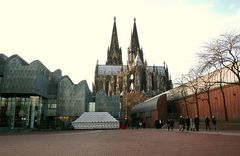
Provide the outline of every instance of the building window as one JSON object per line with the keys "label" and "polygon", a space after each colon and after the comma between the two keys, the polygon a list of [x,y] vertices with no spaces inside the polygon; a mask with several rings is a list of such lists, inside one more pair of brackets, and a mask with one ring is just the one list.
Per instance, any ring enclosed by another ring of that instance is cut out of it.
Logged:
{"label": "building window", "polygon": [[145,117],[150,118],[151,116],[151,111],[147,111],[146,113],[145,111]]}
{"label": "building window", "polygon": [[56,109],[57,105],[58,104],[48,104],[48,109]]}
{"label": "building window", "polygon": [[95,112],[95,102],[89,102],[89,112]]}
{"label": "building window", "polygon": [[56,109],[57,105],[58,104],[51,104],[51,109]]}

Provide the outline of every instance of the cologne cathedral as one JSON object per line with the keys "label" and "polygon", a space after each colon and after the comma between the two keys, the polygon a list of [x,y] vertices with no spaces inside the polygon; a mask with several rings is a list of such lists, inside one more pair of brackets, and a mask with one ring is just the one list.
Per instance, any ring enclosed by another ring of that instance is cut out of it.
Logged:
{"label": "cologne cathedral", "polygon": [[136,19],[134,18],[133,30],[131,34],[130,45],[127,51],[127,65],[123,65],[122,56],[122,50],[119,46],[116,23],[116,19],[114,16],[114,20],[110,47],[108,47],[106,64],[102,65],[97,62],[95,72],[95,82],[93,85],[93,92],[95,95],[98,91],[103,90],[109,96],[120,95],[123,93],[129,93],[134,92],[141,93],[148,97],[152,97],[156,95],[166,91],[172,88],[172,82],[170,78],[167,65],[159,66],[148,66],[146,61],[144,60],[143,51],[140,47],[137,29],[136,23]]}

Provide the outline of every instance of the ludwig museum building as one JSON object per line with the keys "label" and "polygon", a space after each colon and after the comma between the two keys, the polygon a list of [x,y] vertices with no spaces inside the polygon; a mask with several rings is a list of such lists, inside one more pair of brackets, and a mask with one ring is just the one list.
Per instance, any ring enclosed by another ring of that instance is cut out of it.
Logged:
{"label": "ludwig museum building", "polygon": [[84,112],[88,110],[88,104],[91,98],[91,92],[88,87],[87,82],[84,80],[77,84],[74,84],[68,76],[62,76],[62,73],[60,69],[53,72],[49,71],[38,59],[28,64],[24,59],[17,55],[15,55],[8,57],[3,54],[0,54],[0,127],[8,127],[12,129],[16,127],[37,128],[43,127],[44,128],[55,128],[56,126],[67,127],[66,123],[70,123],[74,119],[79,116]]}

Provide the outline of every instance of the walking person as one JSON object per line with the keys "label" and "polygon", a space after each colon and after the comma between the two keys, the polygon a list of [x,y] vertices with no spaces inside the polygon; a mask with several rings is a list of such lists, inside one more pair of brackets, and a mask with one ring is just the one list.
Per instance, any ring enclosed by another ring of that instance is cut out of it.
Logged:
{"label": "walking person", "polygon": [[187,115],[186,120],[187,131],[189,131],[190,127],[190,119]]}
{"label": "walking person", "polygon": [[167,122],[168,132],[171,128],[171,119],[168,119]]}
{"label": "walking person", "polygon": [[162,121],[163,120],[159,119],[159,128],[162,128]]}
{"label": "walking person", "polygon": [[170,119],[170,125],[172,131],[174,127],[174,120],[172,119]]}
{"label": "walking person", "polygon": [[184,128],[185,125],[185,122],[183,116],[181,115],[179,119],[179,131],[184,131],[185,126]]}
{"label": "walking person", "polygon": [[199,131],[199,125],[200,121],[198,116],[196,115],[194,119],[194,123],[195,125],[196,131]]}
{"label": "walking person", "polygon": [[195,131],[195,127],[194,120],[193,118],[190,118],[190,129],[191,131]]}
{"label": "walking person", "polygon": [[140,129],[143,128],[143,123],[141,119],[139,122],[139,127]]}
{"label": "walking person", "polygon": [[206,132],[208,130],[210,130],[210,118],[209,120],[208,116],[206,116],[205,121]]}
{"label": "walking person", "polygon": [[215,117],[213,115],[212,117],[212,124],[215,131],[216,131],[216,124],[217,122]]}

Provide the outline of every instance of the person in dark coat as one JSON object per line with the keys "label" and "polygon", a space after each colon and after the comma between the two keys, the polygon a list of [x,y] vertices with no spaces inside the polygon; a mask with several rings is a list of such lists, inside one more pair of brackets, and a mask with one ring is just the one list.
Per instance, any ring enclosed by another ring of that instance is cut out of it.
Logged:
{"label": "person in dark coat", "polygon": [[171,128],[171,119],[168,119],[167,122],[168,132]]}
{"label": "person in dark coat", "polygon": [[159,121],[157,120],[155,120],[155,128],[158,129],[159,127]]}
{"label": "person in dark coat", "polygon": [[159,124],[159,128],[162,128],[162,120],[160,118],[158,122]]}
{"label": "person in dark coat", "polygon": [[210,118],[209,120],[208,116],[206,116],[205,121],[206,131],[209,130],[210,130]]}
{"label": "person in dark coat", "polygon": [[190,119],[187,115],[186,120],[187,131],[189,131],[190,127]]}
{"label": "person in dark coat", "polygon": [[184,128],[185,125],[185,122],[183,116],[180,116],[179,121],[179,131],[184,131],[185,126]]}
{"label": "person in dark coat", "polygon": [[174,120],[172,119],[170,119],[170,125],[172,131],[174,127]]}
{"label": "person in dark coat", "polygon": [[196,115],[194,119],[194,122],[196,131],[199,131],[199,126],[200,120],[198,116]]}

